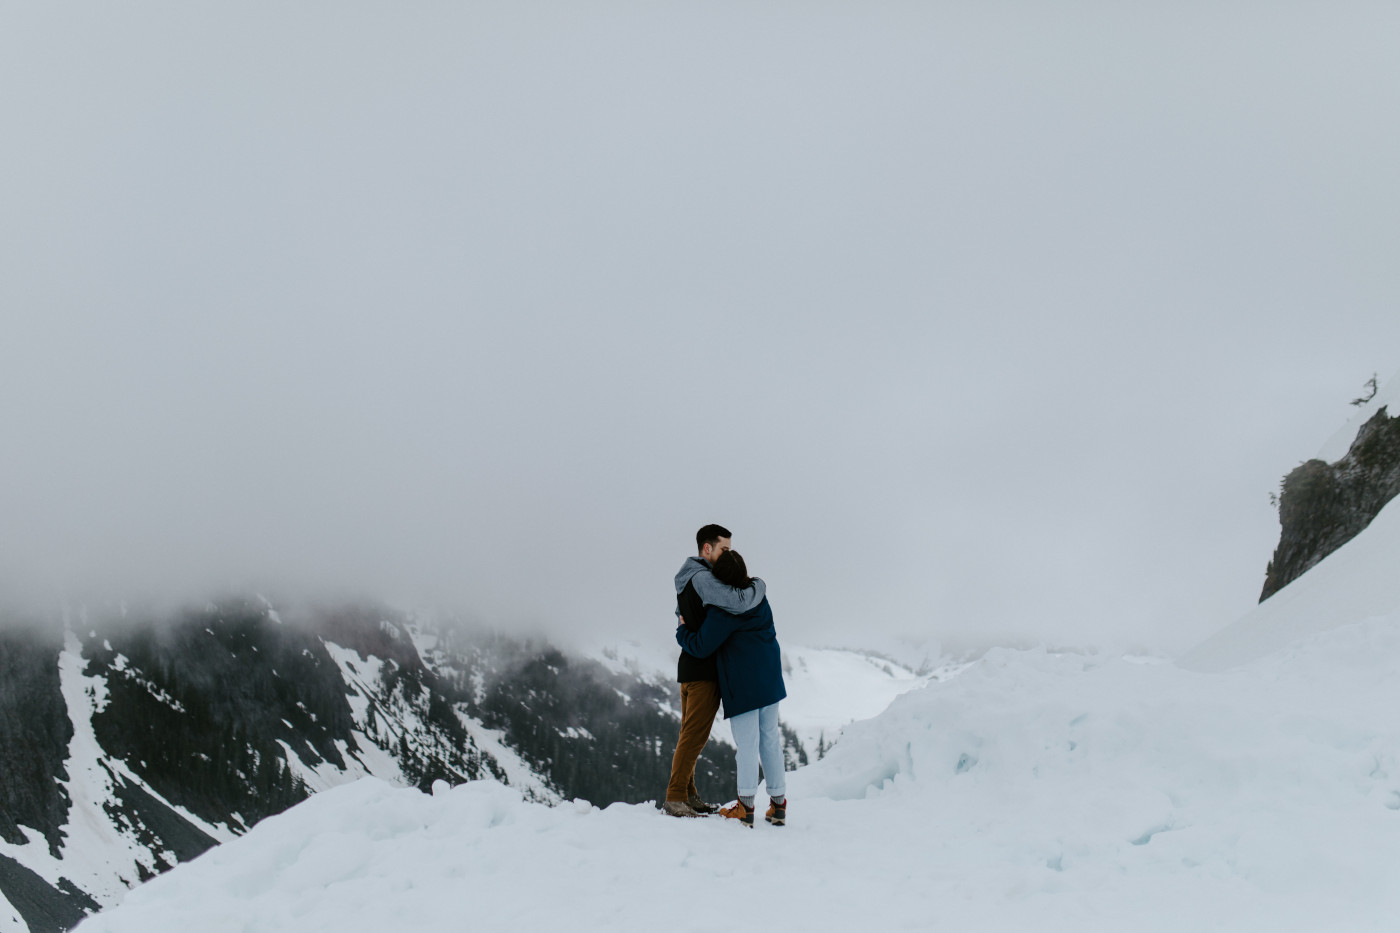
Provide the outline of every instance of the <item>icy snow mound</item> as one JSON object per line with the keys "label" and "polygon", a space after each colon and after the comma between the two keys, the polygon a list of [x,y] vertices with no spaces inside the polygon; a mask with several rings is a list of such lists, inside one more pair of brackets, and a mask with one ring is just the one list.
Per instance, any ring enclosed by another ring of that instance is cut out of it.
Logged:
{"label": "icy snow mound", "polygon": [[[988,910],[971,928],[1140,929],[1391,929],[1400,894],[1387,870],[1400,835],[1400,693],[1400,614],[1314,635],[1244,669],[1213,676],[1120,659],[997,650],[952,682],[904,696],[876,721],[852,725],[826,759],[790,777],[790,794],[799,801],[818,796],[903,812],[908,824],[877,842],[918,853],[899,869],[932,879],[950,897],[970,897]],[[1033,903],[1045,913],[1035,925]]]}
{"label": "icy snow mound", "polygon": [[133,892],[122,906],[84,922],[81,933],[487,929],[714,930],[947,928],[981,930],[1392,929],[1400,895],[1390,876],[1400,825],[1400,676],[1400,615],[1321,633],[1242,669],[1209,676],[1162,663],[1036,651],[996,650],[955,678],[906,693],[878,718],[851,725],[826,759],[789,776],[789,826],[745,830],[723,820],[671,820],[648,806],[537,805],[500,785],[481,781],[429,796],[370,779],[328,791]]}
{"label": "icy snow mound", "polygon": [[921,675],[895,662],[860,651],[798,646],[783,649],[784,678],[788,697],[779,710],[783,723],[794,731],[810,756],[814,759],[819,745],[830,746],[837,740],[843,728],[852,722],[873,717],[885,710],[896,697],[930,682],[931,675]]}

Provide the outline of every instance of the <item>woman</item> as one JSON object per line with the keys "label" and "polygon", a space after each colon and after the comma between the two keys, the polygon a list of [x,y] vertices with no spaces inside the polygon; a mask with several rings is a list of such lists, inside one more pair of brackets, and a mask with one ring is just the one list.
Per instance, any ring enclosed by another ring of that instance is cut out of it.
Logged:
{"label": "woman", "polygon": [[[761,758],[770,804],[764,819],[778,827],[785,824],[785,771],[778,720],[778,704],[786,695],[781,666],[781,654],[767,598],[743,614],[732,614],[711,606],[699,631],[691,632],[684,625],[677,627],[676,638],[683,651],[700,658],[716,654],[724,718],[729,720],[736,747],[738,800],[734,806],[720,810],[723,816],[740,820],[741,824],[752,828]],[[712,572],[720,582],[743,590],[754,586],[740,553],[728,549],[713,563]]]}

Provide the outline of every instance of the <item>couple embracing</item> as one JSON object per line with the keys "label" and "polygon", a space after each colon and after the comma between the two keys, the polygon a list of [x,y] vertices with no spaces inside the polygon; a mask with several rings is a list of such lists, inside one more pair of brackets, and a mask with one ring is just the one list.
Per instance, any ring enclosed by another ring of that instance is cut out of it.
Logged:
{"label": "couple embracing", "polygon": [[719,809],[701,800],[694,782],[695,764],[709,737],[717,710],[722,706],[736,745],[738,800],[719,813],[752,828],[761,761],[770,803],[764,818],[775,826],[785,825],[786,808],[784,764],[778,720],[778,704],[786,695],[781,666],[781,655],[763,580],[749,576],[743,558],[730,548],[732,534],[720,525],[703,526],[696,534],[698,555],[687,559],[675,577],[678,624],[675,637],[682,649],[677,674],[681,687],[681,725],[663,812],[678,817],[693,817]]}

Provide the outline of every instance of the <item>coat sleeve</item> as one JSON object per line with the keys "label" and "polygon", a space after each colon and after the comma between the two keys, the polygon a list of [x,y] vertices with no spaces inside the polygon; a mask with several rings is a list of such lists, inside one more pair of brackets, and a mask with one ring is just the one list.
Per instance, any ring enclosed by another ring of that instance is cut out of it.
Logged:
{"label": "coat sleeve", "polygon": [[704,622],[698,631],[692,631],[683,625],[676,629],[676,639],[681,648],[687,653],[696,657],[707,657],[713,654],[720,646],[740,625],[740,620],[729,614],[712,608],[707,614]]}
{"label": "coat sleeve", "polygon": [[766,594],[766,586],[760,578],[754,578],[753,587],[742,589],[721,584],[709,571],[701,571],[693,576],[690,581],[704,605],[716,607],[727,612],[738,614],[750,611],[762,602]]}

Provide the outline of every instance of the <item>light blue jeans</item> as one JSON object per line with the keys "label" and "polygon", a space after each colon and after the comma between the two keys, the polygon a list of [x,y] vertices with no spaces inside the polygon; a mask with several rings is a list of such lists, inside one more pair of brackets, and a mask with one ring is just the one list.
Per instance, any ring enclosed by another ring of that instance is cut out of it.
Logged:
{"label": "light blue jeans", "polygon": [[731,717],[729,721],[736,747],[736,760],[739,796],[753,798],[756,794],[759,781],[759,765],[761,759],[767,792],[770,797],[781,798],[785,796],[785,773],[781,737],[779,729],[778,704],[774,704]]}

